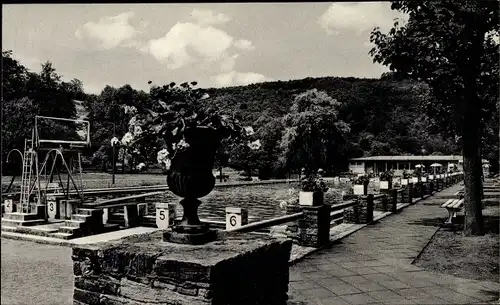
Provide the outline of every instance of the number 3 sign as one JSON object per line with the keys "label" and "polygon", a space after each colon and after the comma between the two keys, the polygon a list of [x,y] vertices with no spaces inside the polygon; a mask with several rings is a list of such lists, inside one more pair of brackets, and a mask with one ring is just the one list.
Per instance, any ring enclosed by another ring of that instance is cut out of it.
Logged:
{"label": "number 3 sign", "polygon": [[156,206],[156,224],[158,228],[162,229],[166,229],[171,225],[172,225],[176,215],[175,210],[175,206],[174,204],[162,203],[157,203]]}
{"label": "number 3 sign", "polygon": [[56,198],[54,197],[47,197],[47,201],[48,217],[50,219],[56,219],[57,209],[56,202]]}

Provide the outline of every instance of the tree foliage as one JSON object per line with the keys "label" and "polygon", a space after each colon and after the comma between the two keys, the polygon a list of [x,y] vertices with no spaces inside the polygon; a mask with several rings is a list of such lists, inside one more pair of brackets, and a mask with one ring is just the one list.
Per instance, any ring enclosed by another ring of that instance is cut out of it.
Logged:
{"label": "tree foliage", "polygon": [[[68,83],[63,82],[50,62],[43,63],[40,73],[30,72],[13,57],[11,51],[2,51],[3,74],[2,87],[3,98],[2,102],[3,112],[2,124],[4,149],[3,156],[13,148],[24,149],[24,138],[31,138],[31,131],[34,126],[34,115],[68,118],[75,118],[76,112],[73,100],[84,95],[81,82],[75,79]],[[39,125],[40,133],[46,138],[73,139],[77,138],[76,128],[73,124],[62,122],[42,123]]]}
{"label": "tree foliage", "polygon": [[283,117],[283,124],[285,128],[280,145],[282,149],[282,162],[285,168],[297,170],[301,168],[305,168],[309,172],[315,171],[319,168],[324,168],[332,163],[328,161],[338,155],[339,147],[345,144],[345,134],[349,132],[349,126],[344,122],[338,119],[339,109],[340,104],[324,92],[313,89],[296,96],[288,114]]}
{"label": "tree foliage", "polygon": [[408,14],[408,22],[401,26],[397,20],[389,33],[382,33],[378,28],[373,31],[370,40],[376,45],[370,52],[374,61],[387,66],[397,74],[423,81],[429,85],[436,99],[423,100],[423,106],[427,111],[431,124],[444,130],[447,135],[461,135],[464,160],[466,195],[466,213],[465,230],[466,234],[482,234],[483,226],[481,207],[481,164],[480,141],[485,122],[491,118],[492,109],[498,99],[498,42],[493,39],[499,34],[499,7],[497,1],[454,1],[450,0],[438,1],[392,1],[391,9]]}

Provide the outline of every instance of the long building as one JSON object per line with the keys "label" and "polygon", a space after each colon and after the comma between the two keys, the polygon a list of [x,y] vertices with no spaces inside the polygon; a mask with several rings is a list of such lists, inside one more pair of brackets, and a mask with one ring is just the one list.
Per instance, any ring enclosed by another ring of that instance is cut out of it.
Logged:
{"label": "long building", "polygon": [[[403,170],[411,171],[415,170],[417,165],[420,164],[424,165],[427,172],[433,172],[431,165],[437,163],[441,165],[443,169],[447,169],[455,167],[459,170],[463,170],[463,160],[462,156],[456,155],[433,155],[425,156],[375,156],[349,159],[349,169],[352,173],[359,174],[373,173],[376,174],[389,170],[393,170],[396,175],[401,175]],[[483,164],[489,161],[483,160]]]}

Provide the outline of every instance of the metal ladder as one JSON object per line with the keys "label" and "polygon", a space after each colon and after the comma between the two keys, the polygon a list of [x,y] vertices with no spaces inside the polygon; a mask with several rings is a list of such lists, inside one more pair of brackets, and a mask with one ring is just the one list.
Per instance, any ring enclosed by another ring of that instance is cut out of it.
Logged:
{"label": "metal ladder", "polygon": [[[34,213],[34,207],[30,202],[30,198],[34,188],[33,182],[37,181],[38,171],[38,160],[36,151],[33,148],[35,136],[35,132],[33,129],[32,134],[32,140],[25,139],[23,162],[23,167],[21,181],[21,193],[20,202],[22,209],[21,213]],[[38,195],[36,199],[37,203],[40,199],[40,194],[38,189]],[[34,173],[33,164],[36,168]],[[32,179],[34,176],[35,180]]]}
{"label": "metal ladder", "polygon": [[33,171],[32,167],[34,154],[32,148],[27,146],[27,141],[25,138],[25,143],[23,163],[23,167],[21,185],[21,204],[23,213],[29,213],[30,207],[31,184],[31,180]]}

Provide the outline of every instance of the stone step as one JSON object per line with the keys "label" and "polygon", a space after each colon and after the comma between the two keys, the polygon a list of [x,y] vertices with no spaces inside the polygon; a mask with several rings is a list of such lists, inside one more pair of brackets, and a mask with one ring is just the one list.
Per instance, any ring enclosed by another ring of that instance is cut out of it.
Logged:
{"label": "stone step", "polygon": [[150,215],[146,215],[141,218],[140,223],[141,226],[152,227],[156,227],[156,216]]}
{"label": "stone step", "polygon": [[82,222],[86,223],[84,222],[88,221],[86,220],[91,217],[91,215],[79,214],[72,214],[71,216],[71,220]]}
{"label": "stone step", "polygon": [[75,235],[80,232],[80,228],[64,226],[63,226],[59,228],[59,233],[66,233],[70,234]]}
{"label": "stone step", "polygon": [[5,213],[3,217],[3,218],[13,220],[20,220],[22,221],[35,220],[39,219],[39,215],[35,213],[27,213],[14,212],[10,213]]}
{"label": "stone step", "polygon": [[77,211],[78,214],[81,215],[87,215],[91,216],[92,214],[100,211],[100,209],[84,208],[78,208]]}
{"label": "stone step", "polygon": [[58,238],[66,240],[71,239],[75,237],[74,234],[70,233],[56,232],[58,233],[55,233],[51,234],[51,237]]}
{"label": "stone step", "polygon": [[66,227],[81,228],[82,225],[85,224],[85,221],[71,220],[67,220],[66,219],[65,224]]}
{"label": "stone step", "polygon": [[16,226],[12,226],[4,225],[2,223],[1,230],[1,231],[6,232],[17,232],[17,228]]}
{"label": "stone step", "polygon": [[20,226],[31,226],[44,224],[46,223],[45,220],[41,219],[28,220],[24,221],[22,220],[18,220],[8,219],[2,218],[2,227],[5,226],[17,227]]}
{"label": "stone step", "polygon": [[2,226],[2,231],[13,232],[14,232],[33,235],[50,237],[51,233],[55,233],[58,232],[58,228],[37,227],[26,227],[20,226],[16,227],[6,226]]}
{"label": "stone step", "polygon": [[108,219],[112,218],[113,219],[123,219],[124,217],[124,213],[122,212],[115,212],[117,213],[113,213],[108,216]]}
{"label": "stone step", "polygon": [[120,225],[118,224],[104,224],[102,229],[102,233],[105,233],[118,230],[120,229]]}

